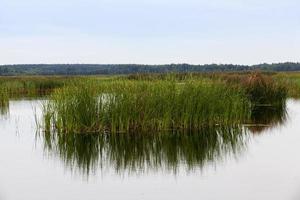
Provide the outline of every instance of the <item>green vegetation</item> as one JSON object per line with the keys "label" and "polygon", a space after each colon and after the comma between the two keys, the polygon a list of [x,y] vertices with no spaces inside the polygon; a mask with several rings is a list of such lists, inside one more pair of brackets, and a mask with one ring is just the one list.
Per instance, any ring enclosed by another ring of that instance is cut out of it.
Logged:
{"label": "green vegetation", "polygon": [[273,79],[271,75],[265,75],[259,72],[255,72],[250,74],[245,74],[235,75],[237,74],[222,75],[220,78],[230,84],[236,84],[244,89],[248,98],[254,106],[261,105],[266,105],[279,106],[283,105],[286,100],[288,94],[288,90],[287,85],[283,82],[279,82]]}
{"label": "green vegetation", "polygon": [[100,84],[98,87],[92,87],[97,84],[88,82],[78,83],[58,90],[53,94],[49,104],[45,106],[45,116],[47,127],[51,127],[52,122],[56,132],[101,132],[107,130],[114,133],[119,132],[151,131],[172,130],[176,129],[187,130],[196,130],[206,126],[212,126],[216,124],[226,125],[239,123],[248,116],[248,112],[249,102],[243,95],[242,91],[228,87],[220,83],[213,83],[198,81],[191,81],[181,84],[174,81],[157,81],[153,82],[141,81],[126,81],[125,80],[109,82]]}
{"label": "green vegetation", "polygon": [[284,84],[288,90],[288,96],[291,97],[296,98],[300,98],[300,73],[278,73],[273,76],[275,80],[279,82],[280,84]]}
{"label": "green vegetation", "polygon": [[[278,78],[276,73],[258,72],[248,72],[244,73],[188,73],[172,74],[176,81],[195,80],[208,80],[216,82],[221,82],[227,85],[230,85],[236,88],[240,88],[244,89],[248,97],[252,103],[259,104],[270,104],[274,105],[275,103],[282,104],[288,94],[288,81],[292,80],[288,77],[282,78]],[[137,75],[132,75],[128,76],[128,80],[146,80],[150,81],[159,80],[166,80],[171,76],[168,74],[141,74]]]}
{"label": "green vegetation", "polygon": [[46,130],[60,133],[79,132],[101,132],[106,131],[114,133],[125,132],[137,132],[179,130],[183,131],[198,130],[204,127],[235,125],[251,122],[251,112],[258,106],[265,106],[284,107],[287,95],[286,88],[282,85],[276,83],[269,77],[257,73],[233,77],[226,77],[210,78],[203,76],[189,74],[185,75],[179,75],[149,76],[123,77],[107,81],[88,80],[78,81],[74,82],[65,87],[55,91],[48,102],[44,107],[44,126]]}
{"label": "green vegetation", "polygon": [[0,87],[7,97],[11,98],[22,97],[28,97],[33,96],[33,97],[46,95],[51,93],[55,88],[63,87],[66,83],[73,79],[72,77],[55,77],[39,76],[37,77],[0,77]]}
{"label": "green vegetation", "polygon": [[246,145],[248,132],[259,133],[268,128],[282,124],[286,119],[286,111],[285,102],[287,97],[300,97],[300,73],[244,72],[246,73],[194,73],[136,74],[125,76],[70,76],[66,77],[58,76],[0,77],[0,115],[7,113],[10,98],[37,97],[46,95],[46,102],[43,106],[43,117],[40,132],[47,152],[58,156],[71,168],[87,174],[101,166],[108,165],[113,165],[116,172],[141,172],[151,169],[163,168],[176,172],[182,162],[189,170],[200,169],[208,163],[213,163],[227,155],[238,153]]}
{"label": "green vegetation", "polygon": [[122,132],[174,130],[197,130],[205,126],[226,125],[231,125],[245,123],[251,123],[251,117],[258,106],[271,107],[276,110],[285,109],[285,101],[287,97],[299,97],[300,91],[300,73],[268,73],[249,72],[245,73],[204,73],[138,74],[127,76],[70,76],[66,77],[56,76],[0,77],[0,102],[2,113],[6,113],[9,105],[9,98],[49,96],[49,101],[44,107],[44,125],[45,129],[58,132]]}

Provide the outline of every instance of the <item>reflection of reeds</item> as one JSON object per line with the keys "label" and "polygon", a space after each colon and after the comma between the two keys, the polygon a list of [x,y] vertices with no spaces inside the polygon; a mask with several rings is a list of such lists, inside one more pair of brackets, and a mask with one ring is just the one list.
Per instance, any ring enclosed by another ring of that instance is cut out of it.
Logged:
{"label": "reflection of reeds", "polygon": [[4,115],[7,114],[7,113],[9,109],[9,99],[7,95],[7,93],[5,89],[6,88],[0,87],[0,115]]}
{"label": "reflection of reeds", "polygon": [[133,173],[142,173],[151,170],[167,170],[176,173],[182,165],[188,170],[201,169],[207,164],[212,164],[219,160],[224,160],[226,156],[238,153],[245,147],[246,136],[239,127],[231,128],[211,127],[195,133],[170,132],[147,134],[132,133],[124,134],[75,134],[71,133],[67,134],[42,133],[42,138],[44,142],[45,151],[62,159],[66,166],[78,171],[83,174],[88,175],[92,172],[100,168],[106,168],[113,169],[118,173],[122,174],[126,172]]}
{"label": "reflection of reeds", "polygon": [[282,105],[274,106],[257,106],[252,108],[251,117],[247,126],[248,129],[253,133],[260,133],[265,130],[268,129],[279,126],[285,123],[285,122],[287,118],[286,104],[284,102]]}

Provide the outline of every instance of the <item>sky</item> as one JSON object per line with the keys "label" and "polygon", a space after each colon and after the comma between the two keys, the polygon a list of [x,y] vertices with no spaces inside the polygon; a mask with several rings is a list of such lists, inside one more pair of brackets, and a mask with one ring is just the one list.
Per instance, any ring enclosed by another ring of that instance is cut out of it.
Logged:
{"label": "sky", "polygon": [[300,0],[294,0],[25,0],[0,0],[0,64],[76,63],[119,64],[161,64],[176,63],[207,64],[214,63],[251,64],[285,62],[300,62]]}

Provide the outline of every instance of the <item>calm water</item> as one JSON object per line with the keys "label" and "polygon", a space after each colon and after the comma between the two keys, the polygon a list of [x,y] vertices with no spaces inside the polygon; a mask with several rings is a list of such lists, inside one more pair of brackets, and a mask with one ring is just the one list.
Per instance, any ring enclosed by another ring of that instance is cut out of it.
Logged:
{"label": "calm water", "polygon": [[212,130],[204,130],[198,133],[167,133],[142,135],[136,134],[132,135],[128,134],[112,135],[107,134],[99,135],[84,134],[76,135],[56,135],[44,133],[37,133],[36,121],[39,121],[41,113],[41,101],[10,101],[9,107],[0,111],[0,200],[7,200],[48,200],[103,199],[185,199],[226,199],[230,200],[251,199],[266,199],[279,200],[300,199],[300,157],[298,153],[300,149],[300,102],[291,100],[287,102],[287,117],[284,113],[258,112],[253,121],[261,125],[257,127],[248,126],[242,127],[220,128]]}

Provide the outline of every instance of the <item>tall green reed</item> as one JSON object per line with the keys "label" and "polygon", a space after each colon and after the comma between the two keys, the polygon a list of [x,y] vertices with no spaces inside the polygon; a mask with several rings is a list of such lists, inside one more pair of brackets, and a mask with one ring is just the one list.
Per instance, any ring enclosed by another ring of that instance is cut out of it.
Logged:
{"label": "tall green reed", "polygon": [[219,124],[226,125],[238,124],[250,116],[249,111],[249,107],[250,103],[244,94],[244,90],[228,86],[220,82],[197,81],[191,80],[182,83],[174,80],[141,81],[116,80],[107,82],[98,83],[94,81],[88,81],[78,82],[58,90],[54,92],[44,110],[45,118],[45,124],[58,132],[78,132],[87,131],[95,132],[102,131],[117,132],[174,130],[178,129],[183,130],[195,130],[200,129],[204,126],[214,126]]}

